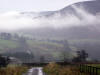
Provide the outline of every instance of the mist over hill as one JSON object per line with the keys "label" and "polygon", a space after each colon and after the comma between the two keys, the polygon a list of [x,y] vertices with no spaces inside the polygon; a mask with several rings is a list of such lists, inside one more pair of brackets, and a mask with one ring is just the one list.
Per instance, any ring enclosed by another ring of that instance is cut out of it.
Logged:
{"label": "mist over hill", "polygon": [[[100,1],[98,0],[96,1],[86,2],[82,2],[74,4],[70,6],[68,6],[60,10],[56,11],[52,11],[39,13],[39,16],[35,17],[33,17],[33,20],[38,20],[38,24],[37,25],[36,23],[37,27],[34,27],[34,23],[32,28],[26,29],[28,28],[20,30],[19,31],[25,34],[27,34],[31,35],[36,38],[37,38],[41,37],[39,38],[53,39],[51,38],[62,39],[72,40],[76,41],[70,44],[77,48],[77,50],[85,49],[89,54],[90,56],[91,57],[95,59],[99,59],[99,55],[100,51],[99,52],[100,47],[99,49],[100,42],[98,41],[100,38],[100,20],[99,22],[100,16]],[[27,15],[25,12],[24,15],[26,14]]]}
{"label": "mist over hill", "polygon": [[[31,27],[19,30],[19,31],[23,33],[32,34],[33,36],[37,36],[37,37],[41,36],[42,38],[44,35],[44,39],[46,37],[58,37],[65,38],[80,39],[78,38],[83,39],[90,39],[88,38],[95,39],[99,39],[100,37],[100,28],[99,24],[100,26],[100,20],[99,22],[100,16],[100,1],[98,0],[97,1],[85,2],[77,3],[70,6],[68,6],[60,10],[56,11],[49,11],[45,12],[37,13],[37,16],[36,14],[34,18],[34,13],[30,12],[26,12],[21,15],[29,16],[30,15],[32,17],[33,21],[37,22],[31,26]],[[32,15],[33,13],[33,17]]]}
{"label": "mist over hill", "polygon": [[[65,51],[70,53],[71,51],[73,56],[74,55],[73,52],[77,50],[82,50],[82,49],[86,50],[89,54],[90,58],[100,60],[100,40],[100,1],[98,0],[96,1],[89,1],[76,3],[72,5],[66,7],[62,9],[55,11],[36,12],[14,12],[4,13],[0,13],[0,20],[1,18],[0,26],[2,23],[2,26],[9,25],[7,33],[8,32],[9,32],[13,35],[15,34],[16,32],[18,35],[16,39],[14,35],[12,38],[8,40],[9,39],[4,39],[4,38],[0,40],[1,42],[2,40],[1,45],[4,45],[4,47],[1,47],[1,53],[19,58],[24,61],[26,61],[25,56],[30,58],[27,58],[27,61],[28,60],[34,57],[34,60],[37,61],[42,56],[46,57],[46,59],[54,60],[59,58],[61,54],[61,52]],[[13,47],[6,44],[4,43],[10,42],[10,43],[15,46]],[[18,26],[15,29],[14,25]],[[24,43],[22,42],[23,40],[24,42]],[[23,55],[23,57],[20,56]],[[4,29],[3,31],[5,32]],[[19,57],[18,55],[19,53]]]}

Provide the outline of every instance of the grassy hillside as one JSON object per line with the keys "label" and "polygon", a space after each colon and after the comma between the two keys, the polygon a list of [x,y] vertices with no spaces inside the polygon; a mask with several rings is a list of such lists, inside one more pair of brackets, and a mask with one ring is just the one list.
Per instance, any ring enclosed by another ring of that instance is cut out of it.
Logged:
{"label": "grassy hillside", "polygon": [[[5,55],[9,56],[13,56],[25,61],[26,60],[31,61],[31,58],[32,60],[34,56],[34,60],[39,60],[41,56],[44,56],[46,60],[47,59],[53,60],[58,58],[58,60],[61,54],[62,50],[64,50],[64,48],[63,43],[51,42],[52,41],[42,40],[43,41],[39,40],[27,40],[23,43],[21,43],[17,40],[6,40],[0,39],[0,45],[1,53],[3,53]],[[23,57],[29,57],[27,59]],[[20,52],[22,53],[19,53]]]}
{"label": "grassy hillside", "polygon": [[[46,40],[35,40],[37,39],[33,40],[26,40],[26,45],[25,43],[19,44],[21,43],[16,40],[6,40],[0,39],[0,52],[4,52],[8,55],[13,55],[11,56],[15,55],[19,55],[16,53],[14,55],[14,52],[18,52],[19,51],[24,52],[24,54],[28,54],[28,55],[25,56],[30,56],[29,54],[32,53],[36,59],[39,59],[39,57],[44,56],[45,56],[46,59],[52,59],[50,58],[56,59],[60,59],[62,54],[62,51],[66,50],[67,52],[71,51],[75,52],[73,51],[85,49],[87,53],[88,52],[89,53],[89,57],[90,57],[94,59],[99,59],[99,55],[100,51],[99,52],[100,46],[100,42],[99,40],[87,39],[82,39],[68,40],[68,45],[67,45],[66,44],[64,48],[64,44],[63,42],[58,42],[62,40],[52,40],[54,41],[50,40],[52,41],[48,40],[50,41]],[[75,53],[71,53],[72,54],[69,56],[73,57],[71,55],[75,55],[73,54]],[[68,47],[71,49],[69,50],[68,50],[67,46]],[[20,58],[23,56],[18,57]],[[54,42],[55,41],[57,42]]]}

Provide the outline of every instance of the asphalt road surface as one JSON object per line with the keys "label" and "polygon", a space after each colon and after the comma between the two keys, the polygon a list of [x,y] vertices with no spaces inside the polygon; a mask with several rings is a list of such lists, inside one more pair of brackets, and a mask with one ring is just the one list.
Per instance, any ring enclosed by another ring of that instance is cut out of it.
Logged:
{"label": "asphalt road surface", "polygon": [[36,67],[29,69],[29,71],[24,75],[43,75],[42,68],[40,67]]}

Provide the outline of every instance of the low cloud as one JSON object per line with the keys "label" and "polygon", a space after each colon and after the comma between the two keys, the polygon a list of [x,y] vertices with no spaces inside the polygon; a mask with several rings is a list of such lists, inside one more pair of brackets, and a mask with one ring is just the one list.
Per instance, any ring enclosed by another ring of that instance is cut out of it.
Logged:
{"label": "low cloud", "polygon": [[[25,28],[36,28],[47,27],[60,28],[67,27],[76,26],[80,26],[95,25],[99,25],[100,23],[100,14],[99,12],[96,14],[95,15],[90,12],[88,12],[84,9],[86,8],[81,7],[73,6],[71,7],[75,10],[72,11],[75,11],[78,15],[67,13],[63,17],[61,13],[56,13],[51,17],[39,17],[37,18],[31,17],[26,14],[26,16],[24,13],[24,15],[19,12],[15,11],[12,12],[0,13],[0,29],[7,29],[11,30]],[[32,14],[34,15],[38,16],[36,14]]]}

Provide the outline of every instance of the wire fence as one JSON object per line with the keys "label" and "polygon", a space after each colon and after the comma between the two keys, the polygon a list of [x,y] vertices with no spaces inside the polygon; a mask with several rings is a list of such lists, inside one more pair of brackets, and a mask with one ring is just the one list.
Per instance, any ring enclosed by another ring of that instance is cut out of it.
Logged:
{"label": "wire fence", "polygon": [[82,64],[80,64],[79,67],[81,73],[86,73],[90,75],[100,75],[100,68],[99,67],[95,67]]}

